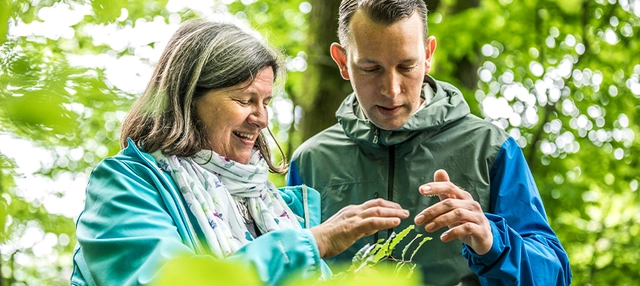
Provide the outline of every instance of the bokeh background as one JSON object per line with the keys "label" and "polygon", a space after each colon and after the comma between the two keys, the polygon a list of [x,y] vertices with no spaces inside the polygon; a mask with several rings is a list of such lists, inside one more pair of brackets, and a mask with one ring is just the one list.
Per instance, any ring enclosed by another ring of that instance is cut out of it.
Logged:
{"label": "bokeh background", "polygon": [[[270,107],[271,127],[288,156],[307,138],[335,122],[334,112],[341,101],[351,90],[350,84],[342,79],[328,53],[330,43],[336,41],[338,0],[220,0],[216,1],[178,0],[83,0],[0,0],[0,285],[68,285],[71,272],[75,220],[83,208],[84,190],[92,167],[104,158],[118,153],[119,125],[134,99],[143,91],[165,43],[181,22],[192,17],[220,18],[228,14],[254,27],[286,55],[287,79]],[[463,91],[473,113],[506,129],[523,149],[542,196],[551,224],[569,254],[575,285],[632,285],[640,280],[640,201],[639,194],[640,166],[640,0],[427,0],[429,12],[429,33],[437,37],[433,77],[453,83]],[[284,177],[272,176],[277,185],[284,185]]]}

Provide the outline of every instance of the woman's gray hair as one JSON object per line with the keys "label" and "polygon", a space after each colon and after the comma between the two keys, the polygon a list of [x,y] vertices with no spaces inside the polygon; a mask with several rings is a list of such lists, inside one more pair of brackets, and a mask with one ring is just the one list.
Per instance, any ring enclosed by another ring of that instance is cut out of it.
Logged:
{"label": "woman's gray hair", "polygon": [[[120,142],[122,148],[127,147],[127,138],[130,138],[146,152],[150,153],[160,149],[165,155],[190,156],[203,149],[210,149],[210,143],[204,127],[197,115],[194,102],[211,90],[235,86],[243,83],[248,87],[253,81],[260,70],[266,67],[272,67],[276,79],[281,72],[281,57],[277,50],[270,46],[254,31],[229,22],[216,22],[199,19],[194,19],[183,23],[170,39],[156,67],[152,77],[144,93],[133,105],[123,123]],[[281,173],[286,172],[286,157],[268,127],[266,132],[261,132],[255,144],[267,162],[272,172]],[[273,163],[265,133],[271,136],[282,155],[282,162],[277,165]]]}

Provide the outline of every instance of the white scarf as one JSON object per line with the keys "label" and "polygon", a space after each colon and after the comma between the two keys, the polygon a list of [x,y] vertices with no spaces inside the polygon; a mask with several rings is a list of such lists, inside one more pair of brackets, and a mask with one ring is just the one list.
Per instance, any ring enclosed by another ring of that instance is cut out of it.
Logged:
{"label": "white scarf", "polygon": [[248,164],[241,164],[221,156],[210,150],[203,150],[191,157],[164,156],[159,150],[151,154],[155,158],[162,169],[170,173],[198,224],[203,231],[207,242],[212,252],[216,257],[223,258],[230,255],[254,239],[248,230],[234,198],[246,198],[248,211],[251,215],[261,233],[288,228],[301,228],[293,213],[281,197],[279,192],[268,179],[268,167],[260,152],[254,149]]}

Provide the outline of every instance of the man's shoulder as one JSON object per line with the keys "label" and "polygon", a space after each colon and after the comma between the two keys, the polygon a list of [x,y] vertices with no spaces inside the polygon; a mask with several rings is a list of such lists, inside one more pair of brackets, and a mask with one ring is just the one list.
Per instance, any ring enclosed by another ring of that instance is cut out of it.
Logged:
{"label": "man's shoulder", "polygon": [[469,133],[473,133],[491,135],[501,139],[506,140],[510,135],[501,127],[493,123],[472,114],[469,114],[457,121],[450,124],[449,129],[457,129],[462,132]]}

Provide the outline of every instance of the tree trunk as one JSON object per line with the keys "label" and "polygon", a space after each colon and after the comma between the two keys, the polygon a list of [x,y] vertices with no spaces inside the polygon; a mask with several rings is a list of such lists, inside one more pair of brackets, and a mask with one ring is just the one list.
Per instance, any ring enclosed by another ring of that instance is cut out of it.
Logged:
{"label": "tree trunk", "polygon": [[308,59],[308,68],[305,72],[306,81],[302,84],[304,88],[298,98],[303,111],[300,126],[303,141],[307,139],[326,128],[336,123],[335,113],[341,102],[352,91],[350,83],[342,79],[337,66],[330,57],[329,49],[332,42],[338,42],[337,29],[338,10],[341,0],[311,0],[312,8],[309,17],[309,25],[307,45]]}
{"label": "tree trunk", "polygon": [[[458,59],[454,66],[458,68],[453,73],[454,77],[458,79],[462,87],[471,90],[477,89],[478,77],[477,71],[479,67],[479,61],[477,60],[473,61],[466,55],[459,59]],[[450,9],[450,13],[454,15],[465,11],[469,9],[477,8],[480,4],[480,0],[474,0],[470,1],[464,0],[458,0]],[[480,47],[475,47],[476,55],[476,59],[480,59],[479,53]]]}

